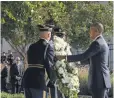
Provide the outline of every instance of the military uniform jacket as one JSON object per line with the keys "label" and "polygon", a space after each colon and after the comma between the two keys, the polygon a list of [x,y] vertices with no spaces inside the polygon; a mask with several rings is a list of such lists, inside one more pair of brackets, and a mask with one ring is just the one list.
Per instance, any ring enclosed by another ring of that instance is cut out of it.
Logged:
{"label": "military uniform jacket", "polygon": [[[28,57],[28,62],[29,66],[26,71],[23,77],[23,87],[26,88],[34,88],[44,90],[46,90],[45,72],[45,68],[47,72],[49,78],[51,79],[51,66],[52,68],[54,61],[53,63],[54,55],[54,51],[52,46],[48,43],[47,42],[46,40],[42,39],[39,40],[39,41],[31,45],[30,46],[27,53]],[[35,66],[33,65],[40,66],[36,64],[39,64],[44,65],[44,68],[43,68],[29,67],[31,66]]]}

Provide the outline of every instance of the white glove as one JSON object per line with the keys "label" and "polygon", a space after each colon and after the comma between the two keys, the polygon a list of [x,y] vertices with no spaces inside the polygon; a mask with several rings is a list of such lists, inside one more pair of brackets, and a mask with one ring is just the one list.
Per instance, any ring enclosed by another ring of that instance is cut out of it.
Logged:
{"label": "white glove", "polygon": [[80,60],[79,62],[78,60],[77,64],[81,64]]}
{"label": "white glove", "polygon": [[22,78],[17,76],[16,75],[16,79],[19,80]]}
{"label": "white glove", "polygon": [[51,79],[47,79],[46,83],[46,87],[47,86],[50,80]]}

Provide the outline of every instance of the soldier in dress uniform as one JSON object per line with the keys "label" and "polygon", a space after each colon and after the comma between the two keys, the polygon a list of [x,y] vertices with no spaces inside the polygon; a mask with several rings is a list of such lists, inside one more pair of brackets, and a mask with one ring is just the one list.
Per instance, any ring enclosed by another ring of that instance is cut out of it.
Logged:
{"label": "soldier in dress uniform", "polygon": [[38,41],[35,43],[31,45],[30,46],[27,53],[28,57],[28,67],[23,77],[23,86],[25,94],[25,98],[46,98],[46,91],[47,89],[45,77],[45,76],[46,71],[50,80],[50,85],[53,85],[54,83],[54,82],[51,76],[52,76],[52,67],[54,63],[54,51],[53,47],[49,44],[49,41],[51,37],[51,33],[52,29],[48,27],[43,27],[43,25],[40,29],[40,37],[39,41]]}

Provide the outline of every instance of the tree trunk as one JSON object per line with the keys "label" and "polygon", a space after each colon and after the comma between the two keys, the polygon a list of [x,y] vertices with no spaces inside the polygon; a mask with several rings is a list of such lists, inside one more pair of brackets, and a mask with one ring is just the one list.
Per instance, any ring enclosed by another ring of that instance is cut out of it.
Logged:
{"label": "tree trunk", "polygon": [[27,56],[27,54],[25,54],[24,59],[24,69],[26,70],[28,67]]}

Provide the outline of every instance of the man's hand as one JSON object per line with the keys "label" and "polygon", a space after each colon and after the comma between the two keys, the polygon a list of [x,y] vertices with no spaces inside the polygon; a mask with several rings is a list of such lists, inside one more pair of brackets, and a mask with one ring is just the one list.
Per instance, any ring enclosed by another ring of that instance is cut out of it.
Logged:
{"label": "man's hand", "polygon": [[60,55],[56,55],[56,58],[59,60],[66,59],[66,58],[65,54],[64,56]]}

